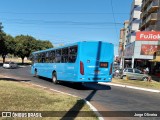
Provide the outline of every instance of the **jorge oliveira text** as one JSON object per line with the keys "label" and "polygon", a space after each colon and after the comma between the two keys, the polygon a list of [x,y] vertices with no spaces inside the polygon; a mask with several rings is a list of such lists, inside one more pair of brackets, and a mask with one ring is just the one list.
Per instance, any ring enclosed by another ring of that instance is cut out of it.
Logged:
{"label": "jorge oliveira text", "polygon": [[136,113],[135,112],[134,117],[158,117],[157,113],[146,113],[148,112],[144,113],[140,112],[141,113]]}

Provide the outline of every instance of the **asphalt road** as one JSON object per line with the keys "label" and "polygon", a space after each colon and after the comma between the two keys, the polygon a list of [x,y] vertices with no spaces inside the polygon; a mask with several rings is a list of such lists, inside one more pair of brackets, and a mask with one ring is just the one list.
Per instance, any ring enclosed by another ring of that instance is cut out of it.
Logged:
{"label": "asphalt road", "polygon": [[[5,69],[1,67],[0,68],[0,75],[12,76],[11,77],[11,79],[1,78],[0,79],[0,80],[4,79],[7,80],[23,80],[21,81],[31,82],[40,85],[67,93],[78,96],[87,100],[90,101],[91,104],[96,107],[98,111],[160,111],[160,94],[158,93],[154,93],[143,91],[126,88],[118,87],[114,86],[110,86],[98,84],[87,83],[82,85],[83,86],[78,86],[74,84],[68,83],[61,83],[57,85],[53,84],[50,79],[42,78],[43,77],[37,78],[30,74],[30,68],[28,65],[27,67],[15,69]],[[143,119],[147,120],[151,119],[152,120],[154,119],[159,120],[160,118],[122,118],[123,120],[126,119],[130,120],[131,119],[135,120],[139,119]],[[110,120],[114,119],[116,120],[121,118],[106,118],[105,116],[105,119]]]}

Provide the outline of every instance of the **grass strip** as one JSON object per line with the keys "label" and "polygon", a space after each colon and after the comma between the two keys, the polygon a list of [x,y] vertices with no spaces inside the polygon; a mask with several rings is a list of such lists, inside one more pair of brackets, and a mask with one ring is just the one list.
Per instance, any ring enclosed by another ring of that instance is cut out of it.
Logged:
{"label": "grass strip", "polygon": [[[0,83],[0,111],[45,111],[57,111],[61,112],[62,111],[66,111],[66,113],[69,111],[76,110],[77,111],[91,111],[88,105],[84,103],[84,101],[83,100],[79,98],[73,97],[59,93],[51,91],[50,91],[46,89],[39,88],[28,83],[28,84],[23,82],[19,82],[5,81],[1,80]],[[82,120],[96,120],[98,119],[94,113],[93,111],[91,114],[86,117],[76,117],[73,119]],[[56,117],[50,118],[52,117],[40,118],[32,118],[32,119],[52,120],[50,119],[58,120],[62,118],[63,118],[63,116],[61,117]],[[15,118],[13,118],[4,118],[4,120],[11,120]],[[30,118],[22,118],[27,120]],[[16,120],[19,119],[23,119],[21,118],[16,118]],[[74,105],[74,110],[73,108]]]}
{"label": "grass strip", "polygon": [[138,80],[126,80],[117,78],[113,78],[112,81],[114,83],[116,83],[125,85],[129,85],[133,86],[146,88],[151,89],[156,89],[160,90],[160,82],[152,81],[151,82]]}

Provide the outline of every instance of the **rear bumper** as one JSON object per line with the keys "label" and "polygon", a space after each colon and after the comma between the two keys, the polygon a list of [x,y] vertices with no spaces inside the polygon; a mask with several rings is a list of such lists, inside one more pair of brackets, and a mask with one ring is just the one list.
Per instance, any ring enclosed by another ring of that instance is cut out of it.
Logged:
{"label": "rear bumper", "polygon": [[112,80],[112,76],[108,77],[82,77],[78,78],[77,82],[81,81],[82,82],[111,82]]}
{"label": "rear bumper", "polygon": [[3,65],[3,68],[10,68],[10,66],[8,65]]}

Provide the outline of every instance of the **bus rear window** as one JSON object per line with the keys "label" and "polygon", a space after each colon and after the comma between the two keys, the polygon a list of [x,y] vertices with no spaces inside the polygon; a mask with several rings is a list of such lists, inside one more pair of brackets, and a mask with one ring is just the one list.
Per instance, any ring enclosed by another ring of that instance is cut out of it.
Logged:
{"label": "bus rear window", "polygon": [[82,52],[81,50],[82,55],[88,58],[104,59],[108,59],[113,57],[113,47],[109,44],[95,43],[86,43],[82,44]]}

